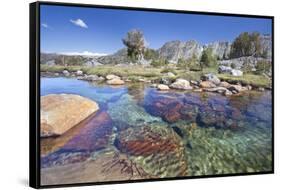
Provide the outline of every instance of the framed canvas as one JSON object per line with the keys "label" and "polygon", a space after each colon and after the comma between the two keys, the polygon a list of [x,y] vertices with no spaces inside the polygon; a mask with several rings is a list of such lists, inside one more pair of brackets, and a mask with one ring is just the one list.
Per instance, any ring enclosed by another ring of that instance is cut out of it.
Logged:
{"label": "framed canvas", "polygon": [[46,2],[30,3],[30,186],[36,188],[137,182],[260,174],[274,173],[274,20],[273,16],[249,15],[140,8]]}

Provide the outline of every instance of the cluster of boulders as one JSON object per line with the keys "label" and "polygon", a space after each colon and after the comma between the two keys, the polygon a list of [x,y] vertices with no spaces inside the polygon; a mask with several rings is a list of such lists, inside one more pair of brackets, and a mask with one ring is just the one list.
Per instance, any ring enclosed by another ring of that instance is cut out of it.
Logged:
{"label": "cluster of boulders", "polygon": [[176,81],[170,84],[157,84],[159,85],[152,84],[151,87],[156,87],[158,90],[165,91],[172,89],[183,90],[192,90],[198,92],[204,91],[209,92],[214,92],[219,93],[225,95],[230,95],[239,93],[243,91],[250,90],[253,88],[249,85],[243,86],[239,83],[235,84],[231,84],[225,81],[221,81],[217,76],[211,73],[202,76],[200,81],[196,81],[192,80],[190,81],[183,79],[176,79]]}
{"label": "cluster of boulders", "polygon": [[[83,73],[83,71],[79,70],[75,71],[77,72],[72,72],[72,73],[67,70],[63,70],[62,73],[63,76],[68,77],[77,77],[78,80],[83,80],[91,82],[98,82],[105,81],[106,79],[106,83],[110,85],[122,85],[126,82],[120,78],[120,77],[116,75],[110,74],[105,77],[92,74],[88,75]],[[59,73],[55,73],[55,76],[59,76],[60,75]]]}
{"label": "cluster of boulders", "polygon": [[[225,81],[221,81],[214,73],[210,73],[203,75],[199,81],[182,79],[183,78],[173,79],[177,76],[170,72],[166,72],[168,73],[164,73],[162,78],[153,81],[143,78],[139,78],[135,81],[139,82],[152,83],[150,86],[157,89],[161,91],[167,91],[171,89],[180,90],[192,90],[196,92],[202,92],[202,91],[219,93],[223,95],[230,95],[239,93],[243,91],[250,90],[253,88],[249,85],[243,85],[239,83],[230,83]],[[85,74],[80,69],[74,72],[70,72],[64,69],[60,74],[55,72],[54,76],[60,76],[61,74],[66,77],[77,77],[78,80],[83,80],[91,82],[98,82],[105,81],[109,85],[122,85],[126,82],[130,82],[133,81],[126,77],[121,77],[113,74],[109,74],[104,77],[96,75],[89,75]],[[239,70],[226,66],[219,66],[219,73],[225,73],[230,74],[234,76],[242,76],[243,72]],[[263,91],[263,88],[258,88],[257,90]]]}
{"label": "cluster of boulders", "polygon": [[230,68],[232,67],[221,65],[218,69],[219,73],[225,73],[229,74],[233,76],[243,76],[243,72],[241,70]]}

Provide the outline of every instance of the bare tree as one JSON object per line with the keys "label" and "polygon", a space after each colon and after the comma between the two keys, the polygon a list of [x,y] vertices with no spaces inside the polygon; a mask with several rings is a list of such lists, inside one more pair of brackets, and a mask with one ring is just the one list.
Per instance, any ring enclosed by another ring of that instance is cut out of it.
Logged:
{"label": "bare tree", "polygon": [[145,51],[146,42],[142,31],[136,29],[132,29],[134,30],[129,31],[124,39],[122,39],[122,40],[124,44],[127,48],[127,53],[129,57],[130,57],[132,61],[139,61],[143,59],[143,55]]}

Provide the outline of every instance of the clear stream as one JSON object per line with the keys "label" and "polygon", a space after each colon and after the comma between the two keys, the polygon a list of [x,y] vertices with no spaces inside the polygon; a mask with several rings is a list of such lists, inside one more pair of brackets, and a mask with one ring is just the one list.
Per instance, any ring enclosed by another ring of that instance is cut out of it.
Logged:
{"label": "clear stream", "polygon": [[[105,113],[109,116],[111,128],[101,128],[100,132],[88,130],[86,139],[82,130],[68,139],[56,149],[41,155],[41,168],[47,168],[59,165],[68,164],[69,157],[59,155],[64,154],[71,155],[77,148],[81,152],[85,152],[84,157],[98,153],[108,146],[119,146],[120,151],[127,153],[149,173],[162,177],[179,175],[171,169],[170,173],[166,171],[161,173],[162,169],[147,166],[148,162],[137,158],[145,155],[144,150],[139,154],[122,144],[122,140],[127,141],[132,133],[123,133],[130,128],[136,128],[146,126],[152,129],[164,128],[173,131],[184,150],[184,156],[187,167],[183,169],[191,176],[198,175],[207,175],[237,173],[270,171],[272,167],[272,98],[271,91],[257,92],[252,91],[238,95],[227,97],[212,93],[185,91],[186,92],[177,91],[161,92],[142,83],[119,86],[110,86],[103,84],[96,84],[71,78],[41,78],[41,96],[52,94],[77,94],[97,102],[100,108],[99,113]],[[88,142],[109,134],[111,139],[101,141],[103,146]],[[81,156],[74,161],[84,161]],[[118,136],[120,141],[114,140]],[[166,157],[165,159],[175,159]]]}

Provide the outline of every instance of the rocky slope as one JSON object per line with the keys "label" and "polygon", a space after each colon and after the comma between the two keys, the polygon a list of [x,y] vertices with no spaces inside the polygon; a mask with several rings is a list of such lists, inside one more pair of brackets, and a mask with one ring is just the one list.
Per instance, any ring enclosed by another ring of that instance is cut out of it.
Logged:
{"label": "rocky slope", "polygon": [[231,43],[229,42],[214,42],[206,45],[204,45],[204,49],[207,48],[212,48],[213,52],[213,54],[217,55],[219,59],[228,59],[229,57],[230,52],[231,48]]}
{"label": "rocky slope", "polygon": [[202,46],[197,42],[193,40],[184,42],[180,41],[172,41],[165,43],[159,50],[158,48],[159,57],[167,59],[169,62],[173,63],[177,63],[179,59],[183,59],[185,60],[191,58],[193,55],[200,56],[200,55],[203,50]]}
{"label": "rocky slope", "polygon": [[102,64],[98,61],[98,57],[100,56],[96,56],[78,55],[67,55],[56,53],[46,53],[42,52],[40,55],[40,62],[41,64],[54,65],[61,65],[65,64],[70,65],[82,65],[93,66],[100,65]]}
{"label": "rocky slope", "polygon": [[105,64],[114,64],[125,63],[129,62],[127,54],[127,50],[128,49],[124,48],[119,50],[115,53],[110,55],[104,56],[99,57],[97,60],[102,63]]}
{"label": "rocky slope", "polygon": [[272,37],[269,35],[265,35],[261,36],[261,42],[262,52],[265,52],[265,56],[266,55],[268,59],[271,59],[272,55]]}
{"label": "rocky slope", "polygon": [[[181,59],[185,60],[190,59],[194,55],[198,58],[200,57],[204,49],[208,48],[212,48],[213,54],[217,56],[219,60],[228,60],[228,62],[232,62],[229,58],[230,53],[231,49],[231,42],[217,41],[207,44],[201,44],[194,40],[185,41],[174,40],[176,41],[172,41],[166,42],[163,46],[156,50],[158,58],[162,58],[166,59],[171,63],[177,63]],[[52,65],[57,64],[65,62],[70,64],[75,63],[81,65],[94,66],[104,64],[128,64],[131,62],[128,58],[127,53],[127,49],[123,48],[114,53],[110,55],[102,56],[91,56],[63,55],[51,53],[42,53],[40,58],[41,64],[47,64]],[[270,35],[261,35],[261,46],[264,57],[271,62],[272,52],[272,40]],[[235,58],[234,63],[240,67],[243,62],[240,61],[239,62],[240,58]],[[142,60],[139,64],[148,64],[150,60]],[[257,61],[250,58],[250,62],[255,62]]]}

